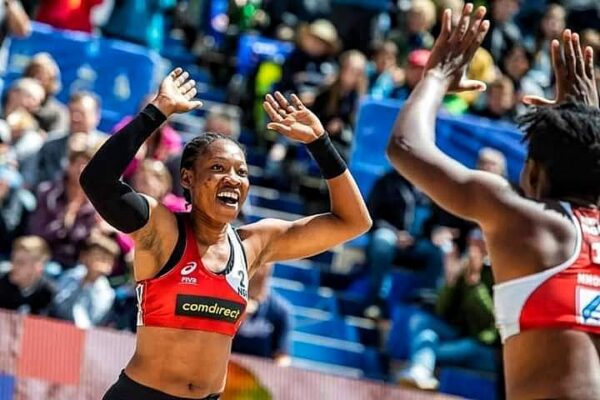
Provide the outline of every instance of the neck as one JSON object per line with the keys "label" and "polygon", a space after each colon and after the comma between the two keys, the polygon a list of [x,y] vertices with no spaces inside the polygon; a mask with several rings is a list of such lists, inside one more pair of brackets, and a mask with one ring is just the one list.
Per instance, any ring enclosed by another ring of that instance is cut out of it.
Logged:
{"label": "neck", "polygon": [[101,275],[102,274],[92,271],[88,270],[83,282],[84,284],[89,283],[94,283]]}
{"label": "neck", "polygon": [[196,209],[192,209],[192,226],[196,239],[200,245],[206,246],[210,246],[220,242],[226,237],[227,229],[227,224],[217,222],[210,218],[205,214]]}

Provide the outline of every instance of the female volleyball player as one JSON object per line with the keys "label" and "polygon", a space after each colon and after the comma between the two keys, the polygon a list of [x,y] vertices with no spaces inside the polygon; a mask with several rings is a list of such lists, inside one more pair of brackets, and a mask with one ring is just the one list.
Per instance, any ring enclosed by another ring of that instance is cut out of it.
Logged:
{"label": "female volleyball player", "polygon": [[[443,16],[442,31],[434,47],[423,79],[407,101],[394,127],[387,154],[396,169],[443,207],[454,214],[479,223],[483,230],[491,256],[496,281],[495,296],[497,323],[503,336],[507,395],[511,399],[600,399],[600,210],[600,115],[591,47],[582,52],[578,36],[565,30],[562,49],[558,41],[551,44],[558,94],[554,105],[538,108],[522,120],[528,144],[528,157],[522,173],[521,186],[525,196],[516,194],[506,181],[493,174],[468,169],[443,154],[434,144],[436,112],[448,91],[484,90],[484,83],[463,79],[464,72],[489,28],[489,21],[484,21],[485,9],[479,7],[472,16],[473,5],[467,4],[457,27],[451,27],[451,13],[447,10]],[[528,98],[529,103],[541,104],[551,102]],[[567,102],[571,95],[581,103]]]}
{"label": "female volleyball player", "polygon": [[371,225],[370,217],[354,181],[342,159],[334,149],[319,120],[294,96],[291,104],[280,94],[268,96],[264,106],[273,121],[268,127],[292,139],[304,143],[319,165],[330,189],[331,212],[290,222],[269,218],[236,230],[231,226],[246,199],[249,187],[248,172],[244,153],[236,142],[220,134],[206,133],[192,140],[183,151],[181,166],[181,180],[192,211],[188,214],[174,214],[154,199],[137,193],[119,179],[142,144],[171,114],[190,111],[202,105],[193,99],[196,94],[195,84],[182,69],[176,69],[162,82],[158,95],[136,118],[104,144],[82,173],[81,182],[88,196],[100,214],[117,229],[131,234],[136,244],[134,268],[139,306],[137,340],[135,354],[117,381],[104,396],[105,400],[217,399],[224,386],[232,339],[242,319],[248,296],[248,279],[257,269],[268,262],[306,257],[323,251],[365,232]]}

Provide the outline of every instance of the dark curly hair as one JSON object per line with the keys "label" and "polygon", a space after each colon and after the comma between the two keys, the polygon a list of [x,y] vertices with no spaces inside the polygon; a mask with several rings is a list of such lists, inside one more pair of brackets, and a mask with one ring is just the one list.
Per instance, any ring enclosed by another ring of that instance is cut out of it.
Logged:
{"label": "dark curly hair", "polygon": [[[221,140],[225,140],[235,144],[239,147],[241,151],[245,154],[245,151],[242,145],[236,140],[228,136],[218,133],[210,132],[206,132],[196,137],[186,144],[181,157],[180,170],[185,169],[192,169],[194,163],[199,156],[203,155],[210,145],[215,142]],[[183,188],[183,193],[185,198],[188,203],[191,203],[191,195],[188,189]]]}
{"label": "dark curly hair", "polygon": [[569,102],[560,105],[536,108],[519,118],[519,125],[525,133],[524,142],[528,142],[528,159],[534,160],[544,166],[550,182],[550,197],[559,198],[567,196],[600,198],[600,109],[573,102]]}

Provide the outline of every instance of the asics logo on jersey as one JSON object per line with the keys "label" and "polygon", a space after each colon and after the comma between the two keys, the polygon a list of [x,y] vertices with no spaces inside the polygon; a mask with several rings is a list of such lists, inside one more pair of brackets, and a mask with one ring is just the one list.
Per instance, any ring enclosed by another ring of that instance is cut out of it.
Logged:
{"label": "asics logo on jersey", "polygon": [[181,270],[181,275],[184,276],[190,275],[197,267],[197,263],[195,262],[188,262]]}

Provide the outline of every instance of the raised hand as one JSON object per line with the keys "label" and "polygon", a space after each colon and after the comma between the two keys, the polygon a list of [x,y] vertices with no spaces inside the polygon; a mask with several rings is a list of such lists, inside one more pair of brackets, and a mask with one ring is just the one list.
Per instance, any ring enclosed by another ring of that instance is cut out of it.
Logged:
{"label": "raised hand", "polygon": [[459,23],[456,27],[452,27],[452,12],[448,8],[443,14],[440,34],[435,43],[425,69],[425,73],[429,72],[437,74],[441,74],[448,86],[448,91],[457,92],[474,90],[483,91],[486,87],[485,82],[465,79],[466,71],[476,51],[483,41],[489,29],[489,21],[483,19],[486,13],[485,7],[479,7],[473,15],[473,4],[467,3],[464,7]]}
{"label": "raised hand", "polygon": [[175,113],[185,113],[201,107],[203,103],[194,99],[197,93],[195,86],[197,82],[189,79],[189,74],[181,68],[176,68],[162,81],[157,95],[151,103],[154,105],[167,117]]}
{"label": "raised hand", "polygon": [[539,106],[559,104],[570,99],[578,101],[590,106],[599,107],[598,91],[594,74],[594,58],[593,49],[589,46],[582,51],[579,35],[567,29],[563,32],[562,39],[562,44],[557,40],[551,41],[551,53],[553,68],[556,79],[556,94],[555,99],[551,100],[536,96],[525,96],[522,101],[526,104]]}
{"label": "raised hand", "polygon": [[275,92],[274,96],[268,94],[263,104],[265,110],[272,121],[267,127],[291,139],[307,144],[317,139],[324,134],[325,131],[321,122],[310,110],[306,108],[299,98],[294,94],[291,95],[291,103],[279,92]]}

